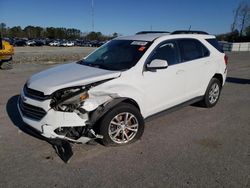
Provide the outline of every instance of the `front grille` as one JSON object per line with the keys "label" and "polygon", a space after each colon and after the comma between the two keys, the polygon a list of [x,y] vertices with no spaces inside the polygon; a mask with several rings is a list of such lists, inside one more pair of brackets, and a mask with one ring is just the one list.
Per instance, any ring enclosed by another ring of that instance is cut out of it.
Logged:
{"label": "front grille", "polygon": [[44,93],[40,91],[35,90],[27,87],[26,83],[23,90],[25,95],[26,97],[27,95],[27,97],[41,101],[48,99],[50,96],[46,95],[44,95]]}
{"label": "front grille", "polygon": [[37,120],[41,120],[46,114],[46,111],[43,109],[39,107],[34,106],[26,103],[22,101],[21,97],[19,100],[19,106],[21,111],[24,116],[29,118]]}

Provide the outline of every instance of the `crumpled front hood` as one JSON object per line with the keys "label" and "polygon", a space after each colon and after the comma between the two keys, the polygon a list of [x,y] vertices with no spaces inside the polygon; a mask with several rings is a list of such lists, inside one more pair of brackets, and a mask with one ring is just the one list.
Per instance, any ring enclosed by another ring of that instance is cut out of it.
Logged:
{"label": "crumpled front hood", "polygon": [[115,78],[120,76],[122,72],[118,71],[114,71],[106,70],[88,66],[86,66],[76,63],[70,63],[68,64],[60,65],[38,73],[34,75],[28,80],[27,85],[29,88],[43,92],[46,96],[52,93],[57,90],[70,87],[87,85],[88,84],[107,79]]}

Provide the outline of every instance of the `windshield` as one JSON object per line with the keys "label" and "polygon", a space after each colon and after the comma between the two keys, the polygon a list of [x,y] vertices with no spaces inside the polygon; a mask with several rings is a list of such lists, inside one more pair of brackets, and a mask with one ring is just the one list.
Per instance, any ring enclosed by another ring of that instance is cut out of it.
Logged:
{"label": "windshield", "polygon": [[129,69],[135,65],[145,52],[150,45],[152,43],[144,41],[122,40],[112,40],[99,48],[85,59],[78,62],[84,65],[96,67],[109,70],[124,70]]}

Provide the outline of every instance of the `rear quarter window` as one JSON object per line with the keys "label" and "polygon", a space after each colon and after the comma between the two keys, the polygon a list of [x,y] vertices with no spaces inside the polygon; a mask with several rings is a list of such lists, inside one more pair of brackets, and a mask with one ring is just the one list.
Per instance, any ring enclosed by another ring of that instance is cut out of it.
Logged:
{"label": "rear quarter window", "polygon": [[207,39],[205,40],[209,43],[215,48],[219,51],[223,53],[224,53],[223,49],[222,48],[218,42],[215,38],[211,39]]}

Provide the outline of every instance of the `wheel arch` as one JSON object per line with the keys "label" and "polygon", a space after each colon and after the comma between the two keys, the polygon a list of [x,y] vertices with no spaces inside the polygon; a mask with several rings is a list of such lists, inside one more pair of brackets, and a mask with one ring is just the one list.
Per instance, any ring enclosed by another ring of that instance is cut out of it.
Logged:
{"label": "wheel arch", "polygon": [[90,124],[93,125],[98,121],[110,110],[116,106],[121,103],[121,102],[130,104],[134,106],[140,111],[140,109],[138,103],[134,100],[130,98],[124,97],[118,97],[120,98],[115,98],[109,102],[105,104],[99,106],[97,109],[90,113],[89,120],[90,118]]}
{"label": "wheel arch", "polygon": [[124,100],[120,102],[123,102],[134,105],[139,111],[141,111],[139,106],[137,102],[134,100],[130,98],[127,98]]}
{"label": "wheel arch", "polygon": [[212,77],[218,79],[220,82],[222,87],[223,83],[223,76],[219,73],[217,73]]}

